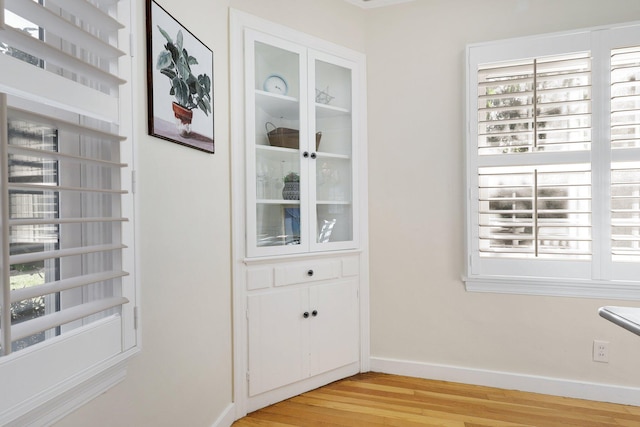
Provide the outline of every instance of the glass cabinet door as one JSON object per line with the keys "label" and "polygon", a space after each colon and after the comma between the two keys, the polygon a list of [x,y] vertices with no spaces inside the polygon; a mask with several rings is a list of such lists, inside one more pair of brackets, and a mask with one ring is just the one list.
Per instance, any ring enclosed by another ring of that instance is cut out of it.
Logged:
{"label": "glass cabinet door", "polygon": [[264,255],[297,252],[306,250],[299,245],[309,245],[306,241],[308,233],[305,216],[301,214],[302,203],[307,197],[300,187],[307,182],[300,177],[307,172],[305,166],[301,165],[301,151],[306,149],[304,137],[306,133],[306,86],[301,86],[305,81],[306,69],[304,51],[294,44],[258,33],[248,34],[246,48],[253,66],[247,69],[247,95],[248,109],[247,114],[248,160],[248,199],[256,202],[248,202],[249,251]]}
{"label": "glass cabinet door", "polygon": [[351,246],[354,239],[354,211],[353,188],[354,180],[353,149],[354,133],[352,109],[353,103],[352,66],[349,62],[344,63],[332,57],[326,57],[318,52],[310,56],[310,71],[313,97],[311,119],[319,142],[315,155],[315,160],[311,163],[315,184],[312,190],[312,200],[311,225],[313,232],[312,248],[319,250],[334,248],[345,248]]}
{"label": "glass cabinet door", "polygon": [[354,158],[353,63],[305,48],[298,44],[247,29],[245,40],[246,66],[247,207],[247,256],[279,255],[349,248],[355,247],[354,213]]}

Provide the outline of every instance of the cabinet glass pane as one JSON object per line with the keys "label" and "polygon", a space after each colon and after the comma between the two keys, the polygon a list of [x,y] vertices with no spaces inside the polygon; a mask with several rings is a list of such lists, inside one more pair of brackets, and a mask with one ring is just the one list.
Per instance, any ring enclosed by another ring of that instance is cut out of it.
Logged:
{"label": "cabinet glass pane", "polygon": [[316,243],[322,243],[349,241],[353,239],[352,148],[353,135],[351,110],[352,106],[351,70],[337,65],[317,60],[315,64],[315,116],[316,132],[322,133],[317,153],[315,185],[316,203]]}
{"label": "cabinet glass pane", "polygon": [[257,243],[259,247],[273,246],[292,245],[300,243],[300,208],[299,204],[275,204],[259,203],[257,206],[257,215],[258,221],[257,228],[258,238]]}
{"label": "cabinet glass pane", "polygon": [[300,54],[291,51],[259,42],[255,42],[254,50],[255,54],[254,86],[255,92],[255,121],[254,126],[256,218],[257,245],[261,247],[300,244],[300,157],[299,153],[300,105]]}

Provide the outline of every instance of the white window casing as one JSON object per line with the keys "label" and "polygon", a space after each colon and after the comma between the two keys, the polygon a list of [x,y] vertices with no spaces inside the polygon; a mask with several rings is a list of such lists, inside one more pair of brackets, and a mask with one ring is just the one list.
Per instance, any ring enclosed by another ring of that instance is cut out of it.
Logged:
{"label": "white window casing", "polygon": [[123,379],[128,358],[139,350],[135,319],[137,300],[134,247],[134,196],[132,192],[133,154],[131,112],[132,95],[130,43],[133,6],[129,0],[44,1],[0,0],[0,128],[0,277],[0,425],[49,425]]}
{"label": "white window casing", "polygon": [[632,23],[609,27],[475,44],[467,47],[467,101],[466,176],[467,194],[466,227],[467,269],[464,279],[467,289],[473,291],[631,299],[640,299],[640,23]]}

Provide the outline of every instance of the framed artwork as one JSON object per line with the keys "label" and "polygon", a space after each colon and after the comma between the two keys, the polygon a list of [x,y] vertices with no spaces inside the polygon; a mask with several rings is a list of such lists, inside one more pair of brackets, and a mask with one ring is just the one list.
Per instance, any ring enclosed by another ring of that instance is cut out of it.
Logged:
{"label": "framed artwork", "polygon": [[153,0],[146,0],[147,40],[148,127],[150,135],[210,153],[214,153],[213,53],[213,52]]}

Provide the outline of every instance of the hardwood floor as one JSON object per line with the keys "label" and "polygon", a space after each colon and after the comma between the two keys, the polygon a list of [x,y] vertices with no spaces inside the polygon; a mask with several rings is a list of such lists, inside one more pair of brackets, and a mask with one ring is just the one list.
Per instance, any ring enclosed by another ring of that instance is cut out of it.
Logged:
{"label": "hardwood floor", "polygon": [[361,427],[392,426],[403,427],[426,426],[479,427],[520,427],[529,426],[544,427],[567,426],[584,427],[617,426],[640,427],[640,407],[612,404],[476,386],[375,373],[364,373],[339,381],[254,412],[234,423],[232,427],[279,426],[338,426]]}

